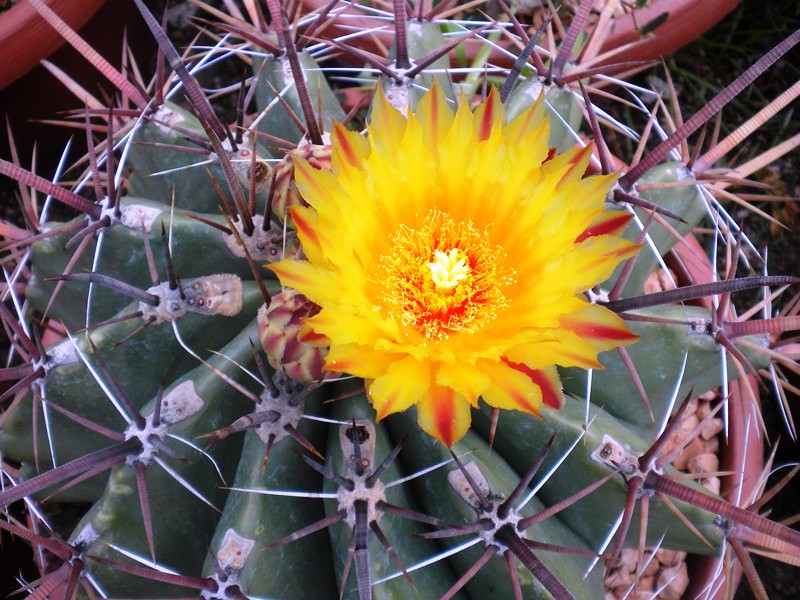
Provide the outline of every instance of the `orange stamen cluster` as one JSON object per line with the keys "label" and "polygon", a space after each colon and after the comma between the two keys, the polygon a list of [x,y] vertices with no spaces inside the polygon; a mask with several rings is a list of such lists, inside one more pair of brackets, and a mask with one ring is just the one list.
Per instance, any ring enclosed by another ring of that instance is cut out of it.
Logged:
{"label": "orange stamen cluster", "polygon": [[436,209],[432,209],[417,229],[403,225],[391,238],[392,253],[381,257],[380,268],[384,289],[383,300],[390,306],[390,311],[406,325],[412,325],[429,339],[443,339],[456,332],[472,332],[477,331],[496,318],[500,310],[508,306],[504,291],[513,281],[513,270],[502,266],[506,256],[501,247],[488,245],[486,233],[478,231],[471,222],[456,222],[448,215]]}

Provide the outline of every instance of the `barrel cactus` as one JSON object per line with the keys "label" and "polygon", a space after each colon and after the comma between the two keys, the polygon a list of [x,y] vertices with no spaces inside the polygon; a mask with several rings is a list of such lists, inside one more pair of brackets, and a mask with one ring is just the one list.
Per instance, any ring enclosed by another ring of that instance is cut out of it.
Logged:
{"label": "barrel cactus", "polygon": [[[747,552],[757,550],[792,563],[800,553],[800,534],[758,514],[760,487],[736,462],[722,478],[740,493],[722,498],[670,464],[720,412],[727,430],[742,426],[758,438],[756,377],[769,376],[782,392],[778,366],[798,367],[779,334],[796,327],[796,316],[771,314],[775,293],[800,282],[796,277],[767,275],[723,201],[748,170],[710,178],[729,141],[699,155],[680,152],[688,137],[800,39],[797,32],[737,79],[704,110],[674,128],[616,73],[643,65],[589,60],[585,23],[594,2],[579,2],[569,28],[555,14],[530,31],[505,7],[492,17],[443,5],[293,4],[273,0],[228,14],[203,4],[219,42],[181,56],[141,0],[136,1],[164,56],[152,94],[95,58],[125,98],[124,105],[82,111],[88,145],[86,169],[70,189],[3,160],[1,172],[48,196],[43,203],[26,194],[26,229],[8,223],[2,228],[7,296],[0,313],[12,344],[0,426],[2,528],[30,543],[43,576],[22,586],[32,598],[452,598],[604,598],[603,564],[613,565],[625,547],[636,549],[637,567],[628,591],[637,591],[654,547],[716,557],[721,581],[739,568],[760,588]],[[243,62],[250,70],[238,87],[238,122],[223,124],[199,82],[205,66],[221,59]],[[640,131],[597,103],[599,88],[610,83],[625,89],[646,123]],[[683,236],[701,224],[711,229],[710,257],[727,265],[708,264],[706,281],[681,265],[700,254]],[[721,403],[687,429],[682,417],[694,398],[721,387]],[[629,156],[612,157],[603,136],[610,127],[640,146]],[[737,318],[730,294],[761,289],[766,297]],[[690,593],[708,598],[723,588],[711,578]],[[53,200],[80,214],[60,220],[49,217]],[[54,24],[59,20],[36,0],[28,0]],[[649,288],[658,277],[670,290]]]}

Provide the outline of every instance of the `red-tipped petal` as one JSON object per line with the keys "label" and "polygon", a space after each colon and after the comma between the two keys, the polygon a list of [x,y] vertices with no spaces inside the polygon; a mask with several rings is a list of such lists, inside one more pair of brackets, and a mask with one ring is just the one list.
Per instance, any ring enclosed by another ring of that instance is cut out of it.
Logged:
{"label": "red-tipped petal", "polygon": [[492,406],[508,410],[519,410],[538,415],[542,402],[542,391],[525,372],[517,369],[505,361],[498,362],[486,360],[478,361],[478,367],[492,379],[492,384],[482,395],[483,399]]}
{"label": "red-tipped petal", "polygon": [[563,316],[561,320],[562,326],[572,331],[582,339],[596,345],[600,349],[605,349],[638,341],[638,336],[629,331],[623,320],[612,312],[600,306],[591,305],[582,311]]}
{"label": "red-tipped petal", "polygon": [[443,442],[449,448],[464,435],[468,429],[471,421],[470,404],[465,398],[450,388],[439,386],[434,384],[429,389],[418,404],[418,421],[424,431]]}
{"label": "red-tipped petal", "polygon": [[502,105],[496,88],[492,88],[490,93],[486,99],[476,110],[474,114],[474,125],[477,139],[481,141],[488,139],[495,124],[502,115]]}
{"label": "red-tipped petal", "polygon": [[533,383],[539,387],[541,391],[543,404],[555,409],[560,409],[563,403],[563,393],[561,384],[557,369],[553,367],[537,370],[530,369],[525,364],[514,363],[510,361],[504,361],[511,367],[523,373],[529,377]]}
{"label": "red-tipped petal", "polygon": [[305,207],[293,206],[289,210],[290,214],[295,226],[304,251],[309,257],[314,256],[321,255],[322,251],[320,240],[316,232],[317,224],[317,214]]}
{"label": "red-tipped petal", "polygon": [[339,123],[334,123],[334,127],[332,135],[333,147],[336,158],[344,161],[352,167],[358,167],[362,162],[363,158],[367,151],[368,147],[368,143],[364,137],[355,132],[348,131],[345,126]]}
{"label": "red-tipped petal", "polygon": [[605,211],[600,214],[592,223],[575,241],[576,244],[581,242],[588,238],[603,235],[617,235],[621,233],[632,219],[633,215],[625,211]]}
{"label": "red-tipped petal", "polygon": [[420,362],[413,357],[408,356],[400,360],[393,362],[388,368],[385,374],[375,379],[368,387],[369,397],[376,411],[378,419],[382,419],[390,414],[401,411],[418,402],[431,385],[431,368],[429,362]]}

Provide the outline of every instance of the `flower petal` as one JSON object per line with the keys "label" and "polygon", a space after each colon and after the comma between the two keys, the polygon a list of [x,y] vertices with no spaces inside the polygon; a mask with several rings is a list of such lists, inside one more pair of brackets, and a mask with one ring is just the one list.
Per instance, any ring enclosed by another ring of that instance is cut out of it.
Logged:
{"label": "flower petal", "polygon": [[496,125],[500,124],[502,117],[502,103],[497,88],[492,87],[485,101],[478,106],[473,116],[473,120],[476,136],[479,141],[487,140],[491,136]]}
{"label": "flower petal", "polygon": [[617,210],[609,210],[603,212],[597,216],[587,229],[575,240],[577,244],[588,238],[600,235],[616,235],[621,234],[633,218],[633,214],[625,211]]}
{"label": "flower petal", "polygon": [[346,307],[330,305],[318,314],[308,319],[307,323],[316,331],[326,336],[336,344],[347,344],[370,341],[373,345],[384,333],[376,326],[375,322],[369,320],[358,314],[354,314],[353,310]]}
{"label": "flower petal", "polygon": [[386,370],[386,373],[373,380],[368,387],[368,393],[377,414],[377,419],[381,419],[392,413],[402,411],[419,401],[431,386],[431,365],[426,362],[420,362],[409,356],[391,363]]}
{"label": "flower petal", "polygon": [[334,167],[347,165],[353,167],[359,167],[364,159],[369,154],[369,144],[366,138],[357,132],[347,130],[341,123],[335,122],[333,127],[332,140],[332,163]]}
{"label": "flower petal", "polygon": [[290,207],[289,211],[295,227],[304,252],[311,262],[318,263],[322,258],[324,254],[322,250],[321,243],[317,233],[318,217],[315,211],[302,207]]}
{"label": "flower petal", "polygon": [[528,375],[502,361],[495,362],[483,360],[478,362],[478,367],[492,379],[493,385],[483,392],[483,399],[489,404],[497,408],[512,410],[519,410],[537,415],[542,402],[542,391]]}
{"label": "flower petal", "polygon": [[418,422],[424,431],[443,442],[448,447],[464,436],[471,422],[470,403],[461,395],[453,389],[434,384],[429,389],[418,404]]}
{"label": "flower petal", "polygon": [[545,143],[541,145],[543,152],[539,163],[543,162],[548,154],[549,146],[548,140],[550,127],[548,120],[544,118],[545,103],[543,93],[534,101],[533,105],[507,124],[503,131],[507,141],[513,148],[517,148],[529,156],[531,148],[531,138],[542,138]]}
{"label": "flower petal", "polygon": [[535,385],[539,387],[542,395],[542,402],[544,405],[557,410],[560,409],[563,403],[563,393],[557,369],[552,366],[537,370],[533,370],[522,364],[513,363],[509,361],[505,361],[508,365],[524,374],[528,376]]}
{"label": "flower petal", "polygon": [[473,406],[477,404],[477,399],[492,383],[490,377],[472,365],[461,362],[457,362],[452,364],[443,364],[438,367],[436,374],[436,383],[444,387],[448,387],[453,389],[466,398]]}
{"label": "flower petal", "polygon": [[406,128],[407,120],[399,111],[392,106],[383,93],[383,89],[380,86],[375,96],[371,117],[371,122],[369,127],[370,135],[369,139],[375,151],[385,156],[392,156],[394,149],[398,146]]}
{"label": "flower petal", "polygon": [[436,148],[449,130],[454,119],[454,115],[448,104],[443,91],[438,83],[434,82],[429,93],[424,95],[418,103],[415,115],[421,126],[426,145]]}
{"label": "flower petal", "polygon": [[303,293],[310,299],[319,304],[315,292],[322,289],[327,289],[331,278],[330,273],[319,268],[310,262],[293,260],[283,260],[267,266],[279,277],[284,286],[291,287]]}
{"label": "flower petal", "polygon": [[398,359],[398,355],[391,355],[384,352],[376,351],[364,346],[353,344],[332,345],[326,358],[325,370],[336,372],[353,374],[368,379],[374,379],[386,373],[391,364]]}
{"label": "flower petal", "polygon": [[638,340],[638,336],[629,331],[623,320],[613,312],[601,306],[595,305],[588,305],[582,311],[562,316],[562,325],[601,351],[607,350],[622,345],[629,344]]}
{"label": "flower petal", "polygon": [[524,364],[531,368],[540,369],[550,365],[558,365],[564,367],[578,367],[586,369],[602,368],[602,364],[597,359],[598,350],[594,347],[573,333],[569,332],[561,335],[559,340],[545,341],[527,344],[523,344],[510,348],[505,355],[509,360],[518,363]]}

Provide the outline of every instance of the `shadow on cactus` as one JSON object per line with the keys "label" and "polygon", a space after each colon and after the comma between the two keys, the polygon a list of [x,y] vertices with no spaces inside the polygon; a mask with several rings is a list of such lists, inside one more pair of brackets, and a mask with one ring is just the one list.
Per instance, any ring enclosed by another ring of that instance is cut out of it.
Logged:
{"label": "shadow on cactus", "polygon": [[[531,24],[504,7],[491,16],[456,6],[285,5],[276,0],[228,14],[199,2],[211,43],[180,54],[140,0],[135,1],[160,47],[157,75],[149,87],[83,50],[127,100],[111,107],[88,105],[65,123],[86,131],[87,151],[71,189],[0,159],[0,172],[20,183],[24,226],[2,223],[6,296],[0,314],[13,349],[0,377],[11,383],[0,399],[1,528],[30,544],[42,576],[19,584],[29,597],[372,598],[604,598],[604,568],[633,552],[633,576],[613,593],[729,595],[743,571],[757,595],[765,595],[748,553],[761,553],[794,565],[800,555],[800,534],[761,515],[766,467],[740,461],[694,473],[679,473],[675,459],[700,438],[767,437],[757,408],[759,382],[770,381],[783,400],[796,391],[780,374],[798,367],[782,334],[798,328],[796,302],[779,315],[772,305],[799,278],[773,275],[725,206],[760,161],[727,170],[714,167],[742,138],[688,140],[800,39],[794,32],[688,120],[672,119],[664,98],[616,76],[648,65],[617,61],[597,49],[605,19],[591,20],[593,2],[583,1]],[[222,123],[200,82],[206,69],[225,58],[250,72],[223,92],[239,96],[236,123]],[[688,589],[673,577],[653,584],[648,562],[658,548],[709,556],[716,563]],[[721,400],[692,422],[685,417],[695,398],[719,388]],[[612,156],[604,137],[609,129],[633,141],[633,156]],[[761,290],[763,298],[738,317],[731,296],[747,290]],[[700,226],[712,231],[708,252],[685,236]],[[646,124],[640,131],[616,115],[631,104]],[[741,128],[742,136],[780,108],[777,100]],[[63,223],[49,218],[54,201],[79,214]],[[60,20],[35,0],[30,2],[56,27]]]}

